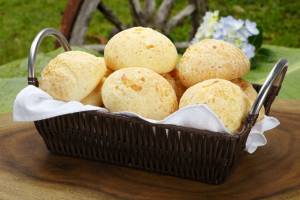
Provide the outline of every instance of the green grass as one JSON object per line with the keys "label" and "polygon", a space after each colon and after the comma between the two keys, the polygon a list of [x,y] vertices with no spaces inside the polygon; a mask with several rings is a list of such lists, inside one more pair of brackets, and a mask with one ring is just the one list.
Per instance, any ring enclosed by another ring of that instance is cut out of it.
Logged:
{"label": "green grass", "polygon": [[[65,0],[0,0],[0,64],[3,64],[13,60],[27,56],[30,45],[35,35],[42,29],[46,27],[50,27],[59,28],[61,18],[66,2]],[[52,39],[46,39],[42,47],[41,51],[49,51],[54,49],[54,44]]]}
{"label": "green grass", "polygon": [[[59,28],[62,15],[67,0],[0,0],[0,65],[11,61],[20,58],[27,56],[31,42],[37,32],[45,27],[52,27]],[[221,11],[221,15],[231,15],[241,18],[248,18],[257,22],[264,29],[264,43],[282,46],[295,47],[300,47],[300,36],[299,32],[300,22],[300,1],[288,0],[209,0],[210,9],[215,10],[217,9]],[[91,21],[91,25],[87,35],[88,42],[97,42],[97,36],[103,36],[107,37],[112,27],[103,17],[99,12],[95,12]],[[128,0],[104,0],[104,2],[114,10],[125,24],[129,24],[131,21],[129,13],[128,4]],[[188,37],[190,27],[187,19],[182,26],[173,30],[171,34],[172,39],[179,41],[184,40]],[[47,52],[54,49],[53,40],[46,39],[41,50]],[[177,0],[175,6],[173,14],[185,5],[188,0]]]}

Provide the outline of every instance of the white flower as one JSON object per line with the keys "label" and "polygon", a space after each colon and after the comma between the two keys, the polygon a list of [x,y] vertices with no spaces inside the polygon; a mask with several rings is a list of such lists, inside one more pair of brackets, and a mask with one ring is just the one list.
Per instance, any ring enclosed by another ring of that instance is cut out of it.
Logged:
{"label": "white flower", "polygon": [[219,21],[219,14],[218,10],[213,12],[207,12],[203,19],[203,23],[199,27],[196,34],[192,41],[194,43],[206,38],[212,38],[226,41],[233,44],[242,50],[246,55],[249,59],[255,56],[255,48],[253,45],[249,44],[248,39],[250,36],[260,34],[256,27],[256,23],[248,20],[244,21],[240,19],[235,19],[233,16],[221,17]]}
{"label": "white flower", "polygon": [[195,36],[191,43],[194,43],[202,39],[207,38],[211,38],[214,31],[214,27],[217,22],[218,22],[219,18],[219,11],[216,11],[212,12],[206,12],[205,16],[203,18],[203,22],[199,27]]}
{"label": "white flower", "polygon": [[257,29],[256,24],[255,22],[252,22],[247,19],[245,22],[245,26],[249,32],[253,35],[258,35],[259,34],[259,30]]}
{"label": "white flower", "polygon": [[226,28],[234,30],[240,30],[238,29],[242,28],[243,24],[244,24],[243,20],[238,20],[232,17],[233,16],[228,16],[226,17],[222,17],[220,20],[220,24],[221,22],[224,26]]}
{"label": "white flower", "polygon": [[251,44],[247,43],[243,43],[241,46],[242,51],[243,51],[248,58],[250,58],[254,57],[255,53],[255,47]]}
{"label": "white flower", "polygon": [[243,36],[241,37],[244,37],[247,42],[249,36],[250,37],[252,35],[244,25],[240,30],[236,31],[239,32],[237,33]]}

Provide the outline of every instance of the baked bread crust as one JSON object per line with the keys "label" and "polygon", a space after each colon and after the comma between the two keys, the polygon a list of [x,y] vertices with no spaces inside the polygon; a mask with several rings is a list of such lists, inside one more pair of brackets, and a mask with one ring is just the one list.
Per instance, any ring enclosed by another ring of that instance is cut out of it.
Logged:
{"label": "baked bread crust", "polygon": [[125,68],[114,72],[104,82],[102,89],[102,96],[104,105],[112,112],[127,111],[134,112],[144,117],[152,119],[161,120],[177,110],[178,106],[177,100],[175,92],[169,82],[160,75],[149,69],[143,68]]}
{"label": "baked bread crust", "polygon": [[151,69],[156,72],[161,74],[170,72],[174,69],[177,61],[178,56],[176,48],[169,38],[162,34],[150,28],[138,27],[133,27],[120,32],[114,36],[110,39],[105,47],[104,52],[104,56],[107,66],[113,70],[130,67],[142,67]]}
{"label": "baked bread crust", "polygon": [[240,49],[229,43],[220,40],[210,39],[205,39],[189,47],[185,52],[179,62],[178,68],[179,72],[179,76],[183,84],[187,87],[189,87],[202,81],[215,78],[230,80],[241,77],[247,73],[250,69],[250,63],[248,59],[244,53]]}
{"label": "baked bread crust", "polygon": [[50,61],[46,67],[43,70],[41,74],[40,87],[42,89],[52,96],[53,98],[65,101],[75,100],[80,101],[93,91],[103,77],[106,72],[106,66],[95,56],[88,53],[83,52],[79,51],[68,51],[60,54]]}

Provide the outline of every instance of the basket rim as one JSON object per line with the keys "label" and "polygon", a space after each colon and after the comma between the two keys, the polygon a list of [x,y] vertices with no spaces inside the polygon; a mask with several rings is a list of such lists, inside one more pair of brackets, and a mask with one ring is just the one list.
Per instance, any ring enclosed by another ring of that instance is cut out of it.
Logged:
{"label": "basket rim", "polygon": [[243,135],[248,132],[250,128],[247,124],[248,123],[244,122],[241,128],[237,133],[233,134],[228,133],[224,132],[218,132],[195,128],[178,125],[170,124],[153,123],[142,119],[136,116],[129,116],[119,113],[104,112],[97,110],[92,110],[88,111],[83,111],[65,114],[41,120],[35,121],[34,122],[34,123],[46,120],[50,120],[68,117],[72,115],[81,115],[79,114],[86,115],[90,115],[94,116],[96,114],[100,114],[105,116],[103,117],[109,117],[117,119],[125,120],[128,122],[142,123],[146,125],[149,125],[162,128],[170,129],[176,129],[179,131],[184,131],[197,134],[204,133],[202,132],[208,133],[213,136],[214,135],[223,136],[228,137],[234,139],[238,139]]}
{"label": "basket rim", "polygon": [[[132,122],[141,123],[148,125],[169,129],[172,128],[172,129],[176,129],[179,131],[186,131],[199,134],[204,132],[213,135],[220,135],[234,139],[239,139],[245,135],[245,134],[249,134],[250,131],[254,124],[249,123],[248,119],[252,118],[248,116],[251,116],[249,112],[248,113],[246,119],[243,121],[239,131],[233,134],[228,133],[224,132],[217,132],[208,130],[189,127],[178,125],[173,124],[169,124],[153,123],[140,118],[137,116],[128,116],[121,113],[104,112],[99,110],[91,110],[87,111],[82,111],[71,113],[69,113],[40,120],[35,121],[33,122],[37,122],[45,120],[50,120],[56,118],[67,117],[73,115],[84,114],[93,115],[97,113],[99,114],[106,115],[106,116],[118,119],[125,120],[128,122]],[[257,87],[261,87],[261,85],[259,84],[252,83],[253,86]],[[281,89],[279,88],[281,87],[273,86],[271,87],[275,90]],[[268,116],[268,113],[265,114]]]}

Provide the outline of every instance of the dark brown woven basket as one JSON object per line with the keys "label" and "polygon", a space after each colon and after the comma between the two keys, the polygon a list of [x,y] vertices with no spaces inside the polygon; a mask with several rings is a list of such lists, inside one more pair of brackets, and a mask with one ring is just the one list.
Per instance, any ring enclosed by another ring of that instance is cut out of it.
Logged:
{"label": "dark brown woven basket", "polygon": [[[152,124],[136,117],[130,117],[118,114],[104,113],[97,111],[88,111],[69,114],[38,121],[35,122],[35,126],[42,137],[49,151],[58,154],[105,162],[122,166],[136,168],[163,174],[198,180],[206,183],[217,184],[222,183],[232,170],[237,161],[243,153],[248,135],[257,118],[260,109],[263,103],[268,114],[272,103],[278,93],[287,68],[287,62],[282,60],[275,65],[262,88],[256,84],[255,87],[259,92],[258,97],[244,124],[241,132],[234,135],[172,125]],[[58,32],[52,29],[45,29],[37,35],[31,48],[29,59],[29,72],[28,83],[38,86],[38,82],[34,75],[34,70],[33,65],[35,58],[36,51],[42,39],[48,35],[53,35],[57,37],[60,43],[64,46],[65,50],[70,50],[62,35]]]}

